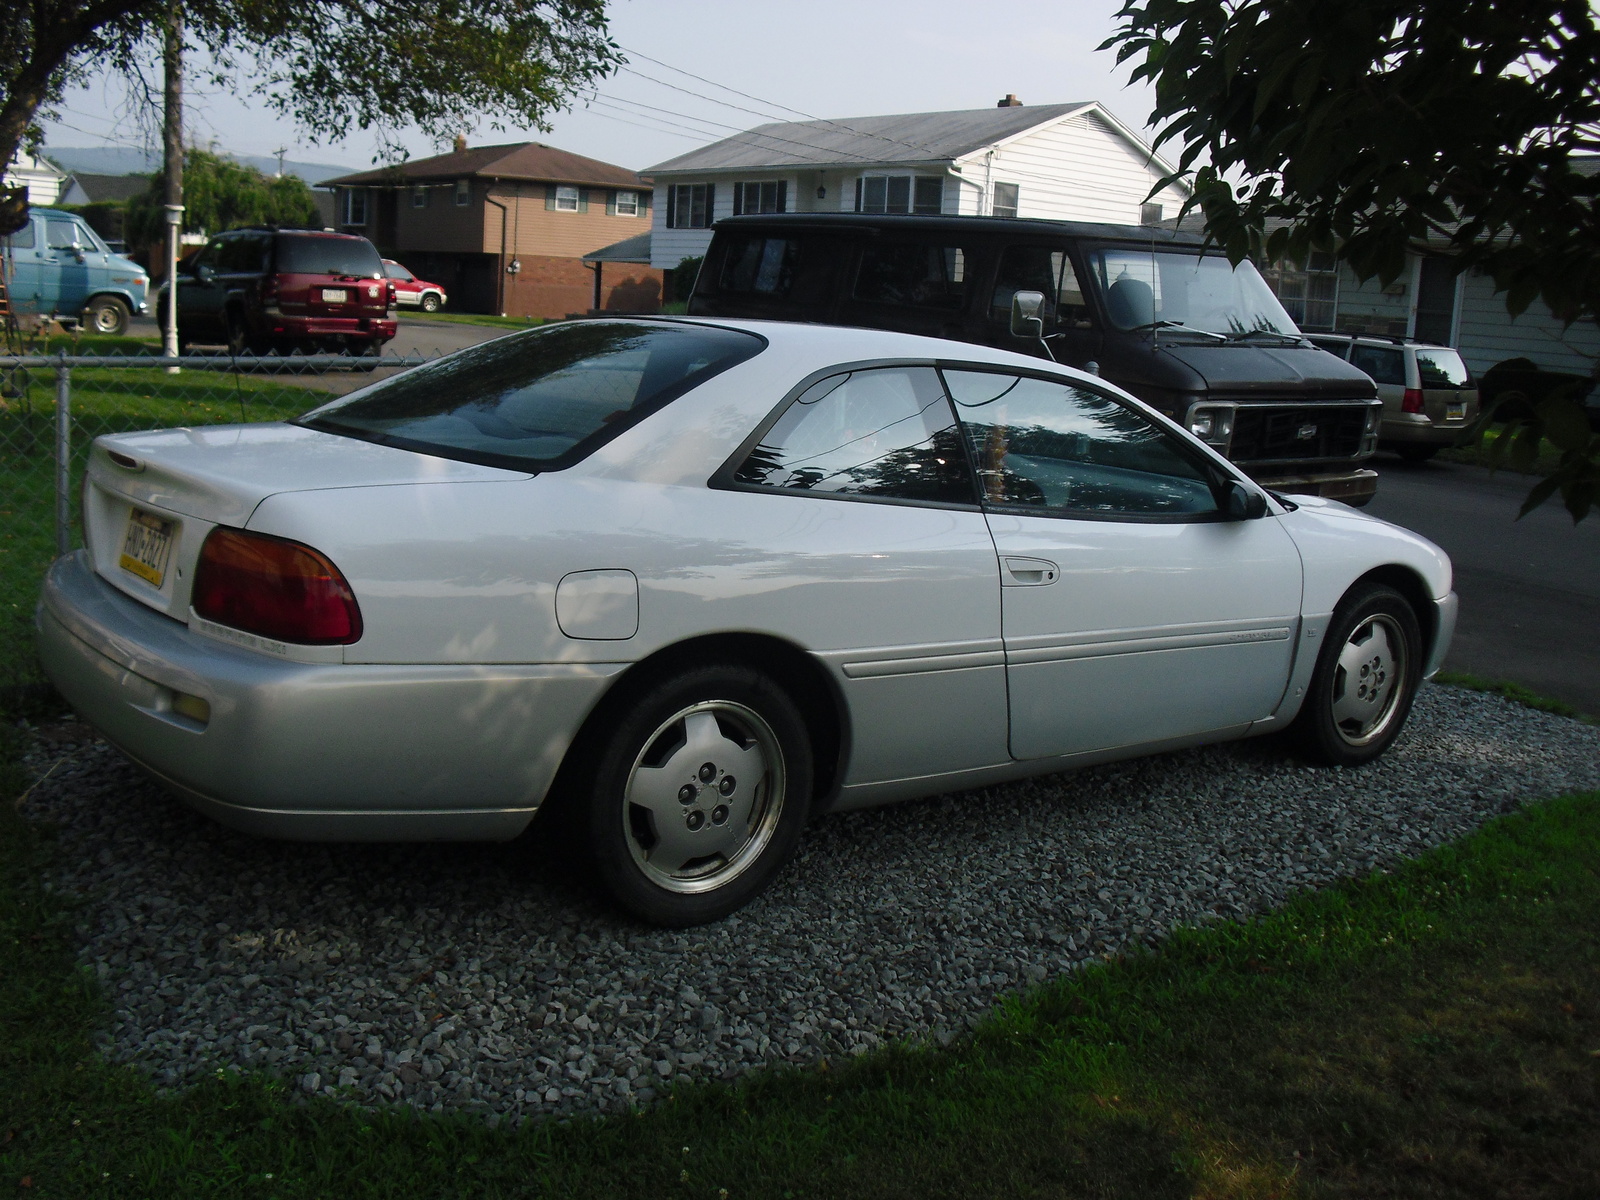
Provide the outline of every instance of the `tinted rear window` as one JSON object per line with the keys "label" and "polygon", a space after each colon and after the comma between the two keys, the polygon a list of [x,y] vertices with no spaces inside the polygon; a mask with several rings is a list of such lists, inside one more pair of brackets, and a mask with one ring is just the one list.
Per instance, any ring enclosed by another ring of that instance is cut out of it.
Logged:
{"label": "tinted rear window", "polygon": [[303,235],[280,235],[277,240],[277,271],[286,274],[321,274],[381,278],[384,274],[381,260],[375,247],[364,239],[330,236]]}
{"label": "tinted rear window", "polygon": [[1357,344],[1352,347],[1349,358],[1350,363],[1367,374],[1378,384],[1405,387],[1406,383],[1403,351],[1397,347],[1383,347]]}
{"label": "tinted rear window", "polygon": [[300,423],[326,431],[519,470],[554,469],[572,464],[629,426],[718,373],[759,353],[766,341],[753,334],[713,327],[581,320],[505,336],[387,380],[307,414]]}
{"label": "tinted rear window", "polygon": [[965,252],[962,248],[921,243],[872,243],[863,249],[854,290],[854,299],[907,307],[958,310],[964,306],[966,281]]}
{"label": "tinted rear window", "polygon": [[1418,349],[1416,355],[1421,388],[1464,388],[1472,386],[1472,376],[1457,352],[1451,349]]}

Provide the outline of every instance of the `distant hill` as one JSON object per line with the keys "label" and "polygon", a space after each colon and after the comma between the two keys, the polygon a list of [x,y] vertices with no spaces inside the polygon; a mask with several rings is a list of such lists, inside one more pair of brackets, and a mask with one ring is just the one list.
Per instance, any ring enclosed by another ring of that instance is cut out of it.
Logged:
{"label": "distant hill", "polygon": [[[161,158],[160,152],[121,147],[53,147],[45,150],[44,156],[68,172],[84,172],[105,175],[147,174],[159,169]],[[284,173],[296,175],[312,184],[327,179],[369,168],[334,164],[301,162],[286,159],[283,164]],[[272,174],[278,170],[277,158],[269,156],[229,155],[237,161]]]}

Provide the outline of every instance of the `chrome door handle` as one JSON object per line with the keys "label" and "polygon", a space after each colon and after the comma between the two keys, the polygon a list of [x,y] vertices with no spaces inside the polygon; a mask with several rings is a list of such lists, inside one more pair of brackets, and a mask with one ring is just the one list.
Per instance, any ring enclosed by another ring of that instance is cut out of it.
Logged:
{"label": "chrome door handle", "polygon": [[1006,556],[1003,560],[1002,586],[1041,586],[1055,583],[1060,573],[1058,565],[1048,560]]}

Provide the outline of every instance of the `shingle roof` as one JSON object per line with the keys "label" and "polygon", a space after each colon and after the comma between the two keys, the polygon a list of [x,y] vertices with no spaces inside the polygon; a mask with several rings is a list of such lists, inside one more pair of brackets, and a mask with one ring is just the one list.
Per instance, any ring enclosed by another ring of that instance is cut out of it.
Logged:
{"label": "shingle roof", "polygon": [[649,265],[651,259],[651,232],[645,232],[583,255],[581,259],[585,262],[617,262]]}
{"label": "shingle roof", "polygon": [[147,175],[132,174],[126,175],[114,175],[74,172],[72,177],[83,190],[91,202],[112,202],[128,200],[147,191],[151,185],[151,177]]}
{"label": "shingle roof", "polygon": [[648,168],[650,173],[812,165],[917,163],[952,160],[1091,105],[1089,101],[1062,104],[858,117],[761,125]]}
{"label": "shingle roof", "polygon": [[537,143],[532,142],[476,147],[320,181],[316,186],[353,185],[395,185],[414,181],[443,180],[471,177],[558,182],[630,188],[646,187],[649,181],[632,170]]}

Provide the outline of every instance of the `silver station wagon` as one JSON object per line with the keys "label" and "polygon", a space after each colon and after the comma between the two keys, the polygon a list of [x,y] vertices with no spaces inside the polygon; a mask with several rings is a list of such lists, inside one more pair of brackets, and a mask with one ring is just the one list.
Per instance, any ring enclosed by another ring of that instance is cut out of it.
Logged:
{"label": "silver station wagon", "polygon": [[94,445],[85,496],[86,548],[55,563],[38,606],[41,653],[51,677],[84,718],[171,790],[214,819],[257,835],[318,840],[512,839],[547,805],[536,832],[570,840],[617,902],[646,921],[681,926],[719,918],[772,882],[812,816],[1281,729],[1313,760],[1353,767],[1382,753],[1403,728],[1417,684],[1439,666],[1457,611],[1448,558],[1428,541],[1330,500],[1270,496],[1194,436],[1099,378],[1000,350],[881,331],[747,321],[631,319],[570,322],[506,336],[350,394],[289,423],[179,429],[103,437]]}

